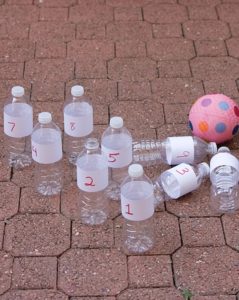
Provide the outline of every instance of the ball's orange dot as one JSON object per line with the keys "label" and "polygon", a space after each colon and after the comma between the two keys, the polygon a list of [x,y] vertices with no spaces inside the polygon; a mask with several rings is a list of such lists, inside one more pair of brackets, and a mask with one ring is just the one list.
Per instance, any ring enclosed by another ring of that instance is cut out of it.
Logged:
{"label": "ball's orange dot", "polygon": [[208,123],[206,121],[202,121],[200,122],[199,123],[199,127],[200,131],[205,132],[207,132],[209,127]]}

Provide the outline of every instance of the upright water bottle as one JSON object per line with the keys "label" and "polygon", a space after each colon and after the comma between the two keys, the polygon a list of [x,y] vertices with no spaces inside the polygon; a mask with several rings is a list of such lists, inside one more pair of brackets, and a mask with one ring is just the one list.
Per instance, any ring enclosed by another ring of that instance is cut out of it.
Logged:
{"label": "upright water bottle", "polygon": [[38,115],[38,119],[39,123],[34,127],[31,137],[32,153],[32,157],[35,162],[35,168],[34,179],[36,190],[40,193],[47,196],[57,194],[61,192],[63,181],[62,156],[62,142],[61,131],[57,125],[52,121],[52,117],[51,113],[47,112],[43,112]]}
{"label": "upright water bottle", "polygon": [[165,171],[158,177],[154,183],[156,202],[158,205],[162,201],[172,199],[177,199],[182,196],[197,189],[201,184],[204,178],[206,178],[209,174],[209,167],[207,163],[204,162],[194,166],[184,163],[182,163],[170,169]]}
{"label": "upright water bottle", "polygon": [[156,140],[149,140],[133,141],[133,161],[138,162],[146,166],[164,163],[171,165],[177,165],[183,162],[190,164],[197,164],[203,161],[207,154],[214,155],[217,151],[217,147],[216,143],[212,142],[208,143],[197,137],[193,136],[182,136],[178,137],[169,137],[162,141]]}
{"label": "upright water bottle", "polygon": [[71,88],[71,97],[65,102],[64,111],[64,151],[65,151],[69,161],[73,164],[76,164],[77,157],[79,153],[83,150],[85,141],[88,136],[92,133],[93,129],[93,109],[92,105],[90,101],[84,94],[84,89],[81,85],[76,85]]}
{"label": "upright water bottle", "polygon": [[109,211],[109,201],[105,194],[105,190],[108,185],[108,166],[107,159],[101,152],[97,139],[93,138],[88,138],[85,144],[85,148],[82,152],[78,157],[77,162],[77,184],[80,190],[79,200],[80,204],[80,218],[83,223],[91,225],[95,225],[103,223],[107,219]]}
{"label": "upright water bottle", "polygon": [[153,219],[154,209],[154,192],[153,185],[149,178],[144,173],[143,167],[139,164],[131,164],[128,169],[128,175],[121,185],[121,211],[124,219],[122,240],[123,242],[123,248],[126,253],[142,253],[151,249],[154,244],[154,223]]}
{"label": "upright water bottle", "polygon": [[104,132],[101,139],[101,148],[103,152],[106,156],[108,160],[108,165],[110,169],[111,179],[110,183],[107,189],[107,193],[108,197],[114,200],[120,200],[120,185],[124,179],[127,175],[128,167],[132,160],[132,137],[130,133],[124,126],[123,119],[120,117],[112,117],[110,120],[110,125]]}
{"label": "upright water bottle", "polygon": [[210,162],[210,173],[211,187],[210,202],[211,206],[215,212],[220,213],[228,213],[233,212],[239,209],[239,188],[238,184],[239,178],[239,166],[238,159],[230,153],[229,148],[225,147],[220,147],[217,154],[213,156]]}
{"label": "upright water bottle", "polygon": [[20,169],[30,165],[32,161],[31,154],[31,145],[30,138],[33,128],[33,111],[32,107],[27,101],[25,94],[24,88],[20,86],[14,86],[11,91],[12,98],[4,105],[4,130],[5,136],[4,140],[5,148],[5,156],[8,162],[8,164],[16,169]]}

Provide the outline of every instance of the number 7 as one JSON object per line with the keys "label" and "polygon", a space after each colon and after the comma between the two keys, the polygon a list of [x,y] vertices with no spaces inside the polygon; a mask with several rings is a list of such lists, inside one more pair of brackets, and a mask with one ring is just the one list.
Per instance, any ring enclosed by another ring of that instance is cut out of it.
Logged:
{"label": "number 7", "polygon": [[14,122],[8,122],[11,126],[12,124],[11,132],[14,130],[16,123]]}

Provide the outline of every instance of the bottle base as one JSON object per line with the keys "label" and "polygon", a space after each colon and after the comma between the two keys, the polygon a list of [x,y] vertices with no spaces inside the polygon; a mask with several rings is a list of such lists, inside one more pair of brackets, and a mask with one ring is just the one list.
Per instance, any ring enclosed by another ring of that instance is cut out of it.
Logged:
{"label": "bottle base", "polygon": [[111,200],[117,201],[120,200],[120,186],[117,182],[113,181],[110,181],[110,182],[108,186],[105,191],[107,197]]}
{"label": "bottle base", "polygon": [[10,167],[12,167],[17,170],[22,169],[31,165],[32,161],[31,157],[29,155],[25,154],[16,154],[10,153],[10,155],[8,159],[8,163]]}
{"label": "bottle base", "polygon": [[84,224],[91,225],[99,225],[104,223],[107,219],[107,214],[104,212],[100,210],[95,210],[91,211],[87,210],[82,210],[80,214],[80,218],[82,223]]}
{"label": "bottle base", "polygon": [[75,165],[76,165],[78,155],[80,154],[78,153],[72,153],[67,156],[67,157],[70,164]]}
{"label": "bottle base", "polygon": [[135,239],[130,237],[124,241],[123,248],[124,252],[127,254],[141,254],[146,252],[152,249],[154,245],[154,244],[151,238],[146,236],[142,236]]}
{"label": "bottle base", "polygon": [[54,182],[50,184],[48,183],[40,183],[37,187],[37,192],[45,196],[51,196],[56,195],[60,193],[62,189],[62,185],[56,182]]}

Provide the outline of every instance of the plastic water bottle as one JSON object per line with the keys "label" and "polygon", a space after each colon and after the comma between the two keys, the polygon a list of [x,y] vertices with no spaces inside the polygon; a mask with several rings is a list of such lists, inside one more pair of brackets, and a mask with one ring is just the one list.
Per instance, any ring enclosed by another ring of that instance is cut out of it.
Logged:
{"label": "plastic water bottle", "polygon": [[64,150],[67,156],[70,163],[76,164],[77,157],[79,153],[83,150],[85,141],[88,136],[92,133],[93,129],[93,109],[92,105],[90,101],[84,94],[84,89],[81,85],[76,85],[71,88],[71,97],[65,102],[64,111]]}
{"label": "plastic water bottle", "polygon": [[155,193],[156,199],[157,199],[156,203],[159,204],[162,200],[177,199],[182,196],[197,189],[201,184],[204,178],[209,175],[209,167],[207,163],[204,162],[194,166],[184,163],[182,163],[170,169],[165,171],[158,177],[154,183]]}
{"label": "plastic water bottle", "polygon": [[107,219],[109,211],[109,199],[105,195],[105,190],[108,185],[108,167],[107,158],[102,154],[100,149],[98,140],[94,138],[88,138],[85,144],[85,148],[82,152],[78,157],[77,162],[77,184],[80,190],[80,217],[82,222],[86,224],[93,225],[101,224]]}
{"label": "plastic water bottle", "polygon": [[127,175],[129,165],[132,161],[132,137],[130,133],[124,126],[123,119],[120,117],[112,117],[110,121],[110,125],[104,132],[101,139],[101,148],[103,152],[108,158],[108,165],[110,169],[111,179],[110,183],[107,189],[107,196],[113,200],[120,200],[120,185]]}
{"label": "plastic water bottle", "polygon": [[7,159],[9,165],[16,169],[20,169],[30,165],[32,161],[31,154],[31,147],[30,138],[33,128],[33,111],[32,106],[28,104],[25,96],[25,92],[23,87],[19,86],[14,86],[11,91],[12,98],[4,105],[4,128],[5,138],[4,142],[5,146],[5,155]]}
{"label": "plastic water bottle", "polygon": [[123,232],[123,248],[126,253],[142,253],[151,249],[154,244],[154,223],[153,219],[154,209],[154,192],[153,185],[149,178],[144,173],[143,167],[139,164],[131,164],[128,169],[128,175],[121,185],[121,206],[122,216],[124,217]]}
{"label": "plastic water bottle", "polygon": [[47,112],[43,112],[38,115],[38,119],[39,123],[34,127],[31,137],[32,153],[32,157],[35,162],[35,171],[34,178],[36,189],[39,193],[43,194],[48,196],[57,194],[61,192],[63,181],[62,156],[62,144],[61,131],[57,125],[52,121],[52,117],[51,113]]}
{"label": "plastic water bottle", "polygon": [[213,156],[210,162],[210,177],[211,183],[210,204],[214,211],[220,213],[233,212],[239,209],[239,188],[238,184],[239,178],[239,164],[237,158],[231,154],[229,148],[225,147],[220,147],[217,154]]}
{"label": "plastic water bottle", "polygon": [[171,165],[177,165],[183,162],[190,164],[197,164],[203,161],[207,154],[214,155],[217,151],[217,147],[216,143],[212,142],[208,143],[197,137],[193,136],[182,136],[178,137],[169,137],[162,141],[156,140],[149,140],[133,141],[133,161],[138,162],[146,166],[154,165],[160,163],[165,163]]}

